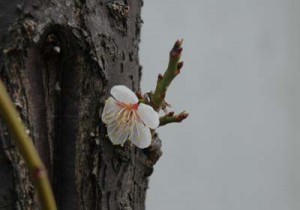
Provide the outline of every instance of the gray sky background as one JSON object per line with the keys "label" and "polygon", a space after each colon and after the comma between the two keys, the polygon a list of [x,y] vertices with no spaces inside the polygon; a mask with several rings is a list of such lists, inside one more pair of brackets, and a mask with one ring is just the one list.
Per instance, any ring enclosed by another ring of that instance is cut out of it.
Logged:
{"label": "gray sky background", "polygon": [[147,91],[155,87],[157,74],[164,71],[167,65],[169,50],[177,38],[184,38],[184,57],[185,65],[181,74],[172,85],[167,98],[176,111],[187,110],[190,114],[190,118],[182,124],[169,125],[158,130],[163,141],[163,156],[157,164],[151,180],[147,198],[147,210],[181,210],[185,209],[202,210],[300,210],[300,204],[300,113],[299,109],[300,105],[300,56],[300,1],[296,0],[164,0],[145,0],[142,15],[144,21],[140,57],[143,68],[142,90]]}

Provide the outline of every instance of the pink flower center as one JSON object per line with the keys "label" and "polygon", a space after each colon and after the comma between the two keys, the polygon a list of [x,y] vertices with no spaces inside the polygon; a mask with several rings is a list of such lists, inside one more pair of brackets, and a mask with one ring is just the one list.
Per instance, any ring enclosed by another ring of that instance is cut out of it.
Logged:
{"label": "pink flower center", "polygon": [[118,103],[116,104],[122,108],[124,108],[128,111],[137,111],[138,109],[139,104],[138,103],[134,104],[132,104],[128,103],[128,104],[120,102],[116,102]]}

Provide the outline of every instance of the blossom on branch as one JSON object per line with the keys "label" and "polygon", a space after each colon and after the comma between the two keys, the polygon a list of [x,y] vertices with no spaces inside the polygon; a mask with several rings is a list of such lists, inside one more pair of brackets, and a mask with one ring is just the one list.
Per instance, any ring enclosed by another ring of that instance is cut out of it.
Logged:
{"label": "blossom on branch", "polygon": [[102,121],[106,124],[108,136],[111,141],[114,145],[123,145],[127,139],[133,144],[140,148],[146,148],[150,146],[152,137],[151,134],[150,129],[156,129],[159,125],[159,116],[157,112],[150,106],[139,102],[137,96],[130,89],[126,87],[121,85],[117,85],[112,88],[110,92],[112,96],[107,99],[105,103],[104,109],[102,115]]}

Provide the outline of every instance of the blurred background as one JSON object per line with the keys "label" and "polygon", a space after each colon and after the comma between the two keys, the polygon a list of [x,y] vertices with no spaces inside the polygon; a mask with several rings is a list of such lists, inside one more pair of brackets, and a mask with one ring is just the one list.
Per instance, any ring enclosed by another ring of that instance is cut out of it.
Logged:
{"label": "blurred background", "polygon": [[144,21],[140,54],[140,58],[143,68],[142,91],[154,90],[158,73],[163,73],[168,63],[168,54],[176,39],[184,38],[183,60],[185,64],[181,74],[172,84],[166,100],[173,105],[173,110],[179,112],[186,109],[191,116],[181,124],[174,124],[159,128],[158,131],[163,142],[163,156],[157,164],[153,175],[150,180],[150,188],[147,195],[147,210],[154,210],[282,210],[300,210],[300,204],[300,93],[300,1],[296,0],[164,0],[144,1],[142,16]]}

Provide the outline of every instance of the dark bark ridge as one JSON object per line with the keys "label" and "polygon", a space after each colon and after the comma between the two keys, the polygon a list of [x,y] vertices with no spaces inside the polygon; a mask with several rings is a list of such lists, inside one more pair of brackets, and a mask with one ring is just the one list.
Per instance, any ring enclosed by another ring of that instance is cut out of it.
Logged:
{"label": "dark bark ridge", "polygon": [[[14,6],[17,13],[5,15],[0,7],[0,17],[5,17],[5,23],[0,23],[1,37],[0,47],[2,52],[0,55],[1,75],[9,91],[48,170],[55,194],[59,209],[99,209],[103,210],[112,209],[144,209],[146,190],[148,186],[148,178],[153,170],[153,166],[161,154],[159,138],[154,134],[153,143],[149,149],[141,150],[134,147],[127,143],[122,147],[112,145],[106,136],[106,130],[100,119],[102,109],[111,87],[117,84],[123,84],[136,91],[139,87],[141,72],[138,57],[141,21],[140,15],[142,4],[140,0],[129,1],[63,0],[42,1],[14,2],[8,3]],[[0,120],[0,209],[40,209],[41,207],[35,196],[34,188],[25,165],[17,150],[14,146],[14,141],[4,124]],[[10,23],[9,29],[3,27],[6,23]]]}

